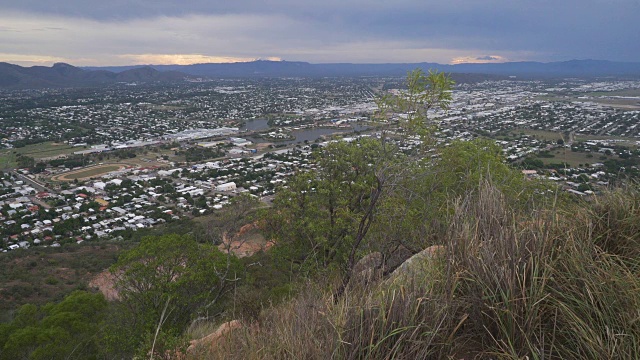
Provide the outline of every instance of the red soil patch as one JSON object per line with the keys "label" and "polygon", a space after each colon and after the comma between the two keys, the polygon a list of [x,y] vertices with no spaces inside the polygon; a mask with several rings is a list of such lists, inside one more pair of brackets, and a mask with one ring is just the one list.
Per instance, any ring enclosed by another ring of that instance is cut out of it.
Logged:
{"label": "red soil patch", "polygon": [[119,300],[119,294],[115,288],[115,284],[116,278],[109,270],[105,270],[94,277],[89,283],[89,287],[96,288],[103,294],[106,300],[111,301]]}
{"label": "red soil patch", "polygon": [[266,241],[262,235],[257,232],[258,227],[256,223],[252,223],[243,226],[230,242],[223,240],[223,243],[219,245],[219,249],[224,252],[228,250],[235,254],[238,257],[246,257],[251,256],[257,252],[268,250],[274,243],[271,241]]}

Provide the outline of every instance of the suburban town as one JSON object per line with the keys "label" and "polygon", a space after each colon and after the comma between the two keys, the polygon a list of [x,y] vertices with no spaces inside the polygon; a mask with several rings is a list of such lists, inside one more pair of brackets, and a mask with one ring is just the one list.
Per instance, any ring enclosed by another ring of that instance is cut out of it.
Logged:
{"label": "suburban town", "polygon": [[584,359],[640,360],[640,0],[584,1],[202,1],[28,1],[3,1],[0,17],[0,360],[77,360],[136,359],[193,360]]}
{"label": "suburban town", "polygon": [[[58,247],[66,243],[126,238],[131,232],[169,222],[206,215],[221,209],[235,196],[254,196],[267,205],[292,174],[315,167],[315,150],[331,141],[349,141],[399,132],[396,120],[408,114],[399,113],[381,119],[376,101],[383,92],[402,96],[403,92],[399,78],[356,78],[219,80],[161,87],[129,83],[93,90],[37,90],[0,92],[0,118],[5,125],[0,132],[0,252],[36,246]],[[483,137],[495,140],[510,163],[521,168],[524,176],[545,179],[577,197],[589,198],[619,179],[640,176],[640,128],[640,81],[567,79],[550,81],[509,79],[457,84],[449,111],[432,111],[429,117],[437,126],[434,136],[441,145]],[[411,151],[420,142],[416,140],[398,144],[403,151]]]}

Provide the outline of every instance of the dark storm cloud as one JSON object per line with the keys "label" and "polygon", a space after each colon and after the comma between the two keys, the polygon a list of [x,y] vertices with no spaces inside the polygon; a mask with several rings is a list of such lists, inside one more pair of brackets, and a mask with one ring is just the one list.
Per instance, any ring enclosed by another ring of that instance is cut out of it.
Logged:
{"label": "dark storm cloud", "polygon": [[[250,56],[250,49],[238,47],[234,53],[232,44],[259,46],[261,55],[284,56],[313,61],[348,61],[368,58],[391,44],[393,48],[387,50],[388,58],[394,60],[393,54],[414,52],[410,62],[427,49],[439,49],[444,54],[482,61],[501,59],[563,60],[573,58],[592,58],[633,61],[640,60],[640,21],[640,0],[488,0],[484,1],[470,0],[429,1],[421,0],[346,0],[306,1],[283,0],[261,1],[256,0],[220,1],[192,0],[188,1],[150,0],[75,0],[55,1],[29,0],[0,0],[0,10],[32,17],[78,19],[111,29],[113,24],[120,24],[124,27],[156,21],[158,25],[140,31],[158,31],[164,41],[170,40],[171,53],[207,53],[196,43],[211,38],[230,56]],[[124,31],[132,36],[120,39],[123,47],[131,48],[134,43],[142,44],[150,53],[160,51],[148,44],[153,38],[136,34],[134,28]],[[202,30],[166,19],[185,19],[193,17],[223,22],[225,27],[211,27],[202,19]],[[118,47],[106,40],[106,47]],[[332,59],[327,51],[336,51]],[[184,39],[184,44],[176,43],[177,39]],[[65,25],[57,23],[53,27]]]}

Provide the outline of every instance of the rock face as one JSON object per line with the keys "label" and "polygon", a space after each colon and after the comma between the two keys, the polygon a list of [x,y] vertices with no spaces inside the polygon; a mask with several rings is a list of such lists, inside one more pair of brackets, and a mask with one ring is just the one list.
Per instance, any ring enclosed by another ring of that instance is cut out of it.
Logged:
{"label": "rock face", "polygon": [[386,283],[391,284],[423,275],[433,269],[433,260],[440,259],[444,254],[444,246],[440,245],[433,245],[412,256],[401,264],[385,281]]}
{"label": "rock face", "polygon": [[385,272],[387,272],[397,268],[399,266],[412,256],[414,255],[410,250],[403,246],[399,246],[394,249],[385,257],[384,262],[384,266]]}
{"label": "rock face", "polygon": [[96,288],[102,293],[107,301],[112,301],[119,300],[119,295],[115,287],[115,277],[109,270],[105,270],[94,277],[89,283],[89,287]]}
{"label": "rock face", "polygon": [[364,286],[380,279],[391,270],[395,269],[386,281],[392,281],[402,275],[408,277],[416,275],[421,272],[423,266],[429,266],[430,260],[445,250],[442,245],[435,245],[429,247],[414,255],[406,248],[401,245],[385,257],[379,252],[373,252],[360,259],[353,268],[353,273],[349,285],[352,286]]}
{"label": "rock face", "polygon": [[382,273],[383,257],[380,252],[374,252],[365,256],[357,262],[353,269],[352,276],[349,284],[350,286],[357,285],[365,285],[381,277]]}
{"label": "rock face", "polygon": [[238,320],[234,320],[221,324],[217,330],[210,334],[202,338],[196,340],[192,340],[187,350],[187,353],[193,353],[197,349],[209,349],[215,347],[225,335],[235,330],[243,327],[242,323]]}
{"label": "rock face", "polygon": [[260,234],[254,232],[258,227],[258,223],[250,223],[241,227],[237,234],[230,239],[223,237],[223,241],[218,247],[220,251],[225,252],[229,251],[240,258],[254,255],[256,252],[265,251],[275,244],[273,241],[268,241]]}

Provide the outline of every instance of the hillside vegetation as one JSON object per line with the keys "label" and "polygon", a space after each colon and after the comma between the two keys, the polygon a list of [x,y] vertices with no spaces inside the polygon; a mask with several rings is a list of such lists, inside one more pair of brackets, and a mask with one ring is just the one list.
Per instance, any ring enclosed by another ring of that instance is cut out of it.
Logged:
{"label": "hillside vegetation", "polygon": [[592,203],[571,204],[562,207],[542,206],[524,212],[509,204],[505,195],[491,180],[486,179],[465,195],[451,200],[452,212],[443,231],[434,234],[432,243],[443,244],[441,251],[414,264],[406,276],[393,275],[373,281],[365,286],[352,286],[339,297],[330,282],[310,283],[292,300],[264,311],[252,326],[233,333],[213,349],[202,349],[201,358],[220,359],[571,359],[637,359],[640,355],[640,327],[638,322],[640,305],[639,251],[640,197],[636,189],[617,190],[602,196]]}

